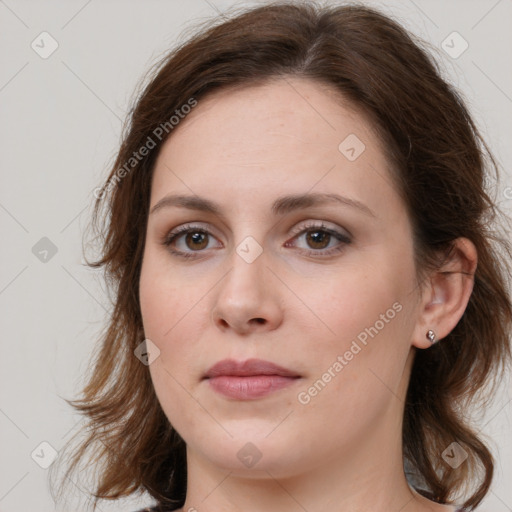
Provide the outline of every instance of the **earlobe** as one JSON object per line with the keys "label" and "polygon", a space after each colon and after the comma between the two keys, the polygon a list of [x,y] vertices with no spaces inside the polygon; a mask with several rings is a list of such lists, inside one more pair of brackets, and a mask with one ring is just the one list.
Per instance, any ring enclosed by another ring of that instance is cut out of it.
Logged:
{"label": "earlobe", "polygon": [[426,337],[431,343],[432,344],[436,343],[439,340],[437,340],[435,332],[433,330],[429,329],[426,334]]}
{"label": "earlobe", "polygon": [[427,348],[441,340],[451,332],[460,320],[467,306],[473,289],[474,279],[477,263],[477,252],[473,243],[464,237],[455,240],[447,258],[440,267],[431,274],[428,287],[424,291],[421,309],[414,332],[413,345],[419,348]]}

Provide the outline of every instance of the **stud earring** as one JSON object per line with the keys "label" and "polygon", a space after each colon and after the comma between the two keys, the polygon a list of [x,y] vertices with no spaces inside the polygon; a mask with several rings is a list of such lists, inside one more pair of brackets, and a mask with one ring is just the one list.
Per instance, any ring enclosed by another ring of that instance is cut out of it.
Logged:
{"label": "stud earring", "polygon": [[427,339],[433,344],[436,343],[436,336],[434,331],[432,330],[428,330],[426,334]]}

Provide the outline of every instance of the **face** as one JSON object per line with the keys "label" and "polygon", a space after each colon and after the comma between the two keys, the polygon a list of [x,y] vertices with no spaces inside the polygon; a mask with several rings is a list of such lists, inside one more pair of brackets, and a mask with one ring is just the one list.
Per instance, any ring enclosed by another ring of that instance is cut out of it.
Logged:
{"label": "face", "polygon": [[[412,360],[411,337],[418,313],[411,226],[403,203],[392,182],[380,143],[369,121],[320,84],[303,79],[291,78],[244,89],[218,92],[200,101],[163,146],[154,168],[150,210],[140,284],[140,299],[145,335],[161,352],[149,367],[154,388],[167,418],[187,443],[188,454],[219,467],[237,471],[268,470],[275,476],[290,476],[358,451],[382,449],[390,439],[400,441],[403,400]],[[219,366],[212,366],[227,359],[232,363]]]}

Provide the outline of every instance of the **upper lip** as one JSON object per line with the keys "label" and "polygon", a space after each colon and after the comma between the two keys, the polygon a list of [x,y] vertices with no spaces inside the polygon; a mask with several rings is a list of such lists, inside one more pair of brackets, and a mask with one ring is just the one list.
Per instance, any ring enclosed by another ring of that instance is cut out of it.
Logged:
{"label": "upper lip", "polygon": [[246,376],[269,375],[275,375],[289,377],[301,377],[298,373],[275,364],[271,362],[259,359],[249,359],[241,362],[231,359],[226,359],[216,363],[208,370],[204,376],[204,378],[211,378],[221,376]]}

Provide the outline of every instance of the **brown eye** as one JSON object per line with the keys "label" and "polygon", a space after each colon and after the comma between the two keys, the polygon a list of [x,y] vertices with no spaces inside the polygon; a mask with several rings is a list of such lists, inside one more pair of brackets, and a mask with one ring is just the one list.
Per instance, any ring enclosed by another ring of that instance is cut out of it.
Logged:
{"label": "brown eye", "polygon": [[307,232],[306,240],[310,247],[314,249],[325,249],[329,244],[332,235],[322,230],[311,230]]}
{"label": "brown eye", "polygon": [[352,241],[351,236],[342,232],[328,227],[323,224],[311,224],[303,226],[299,230],[293,240],[292,245],[288,242],[286,246],[292,246],[296,247],[309,256],[316,257],[323,257],[332,256],[343,251]]}
{"label": "brown eye", "polygon": [[192,250],[200,250],[205,248],[208,244],[208,235],[206,232],[198,231],[192,231],[187,233],[185,237],[185,243],[188,248]]}
{"label": "brown eye", "polygon": [[[162,242],[168,249],[171,254],[185,258],[199,257],[202,253],[206,254],[211,245],[216,239],[209,231],[201,227],[187,224],[176,229],[168,234]],[[223,247],[219,241],[217,247]]]}

